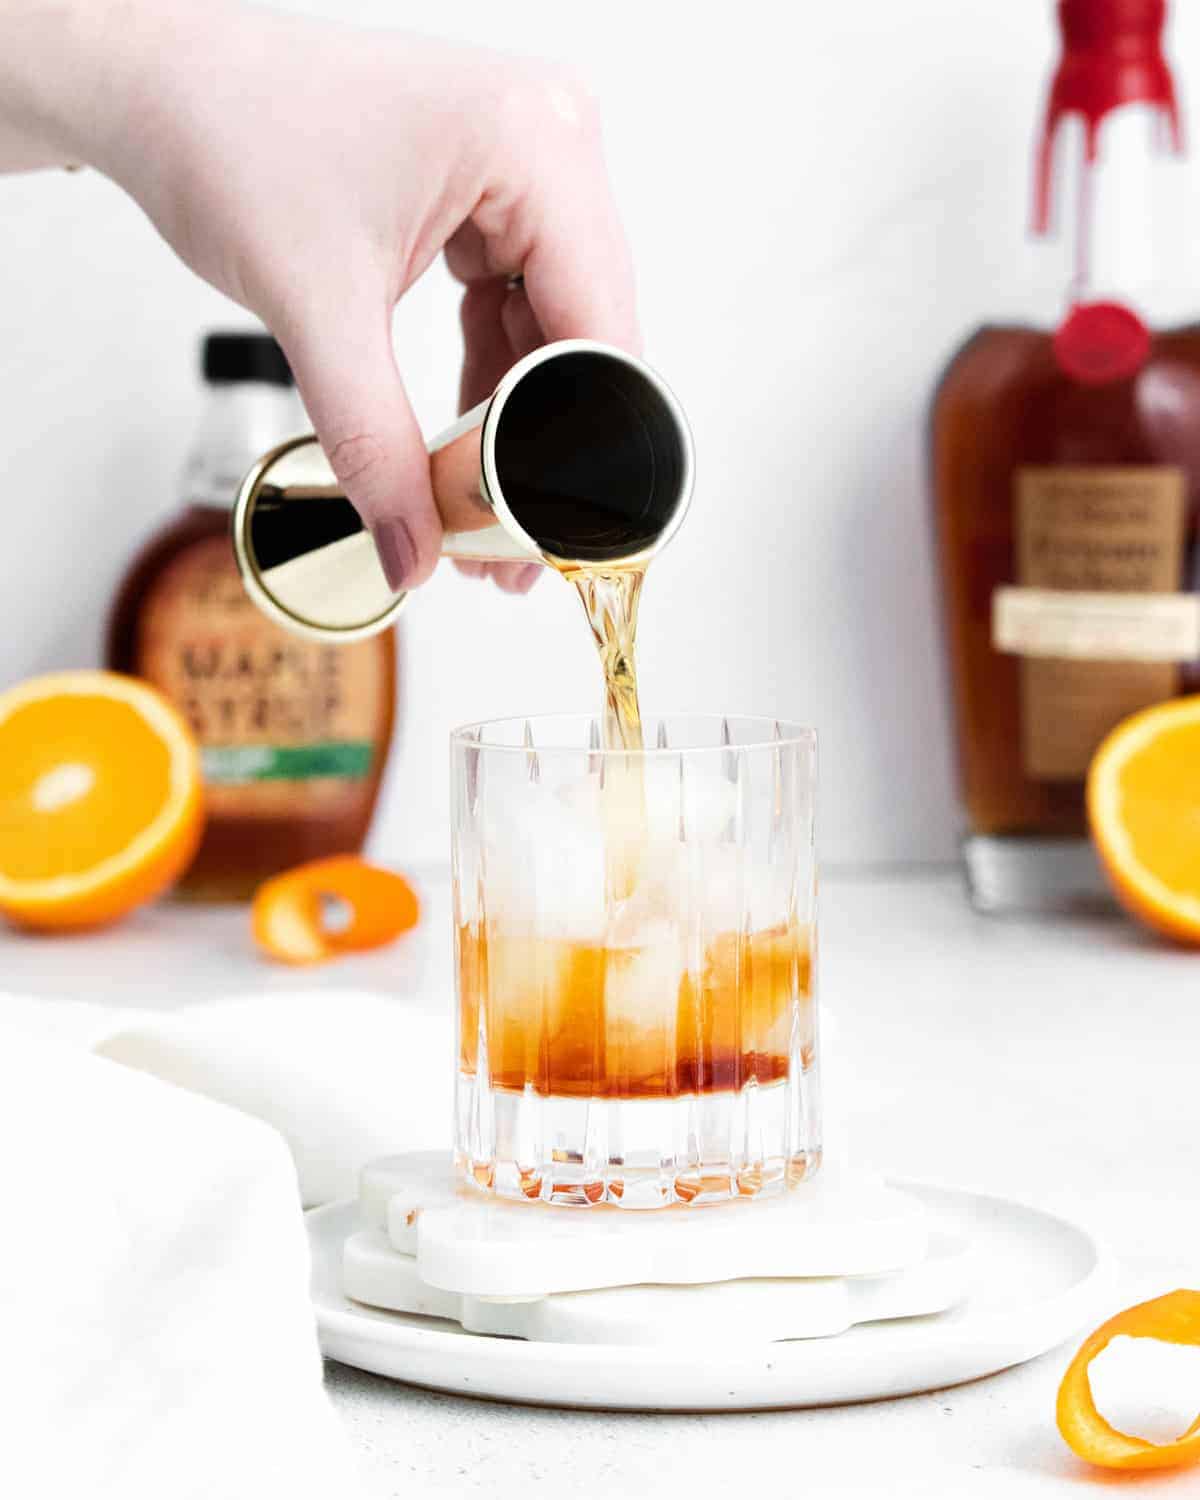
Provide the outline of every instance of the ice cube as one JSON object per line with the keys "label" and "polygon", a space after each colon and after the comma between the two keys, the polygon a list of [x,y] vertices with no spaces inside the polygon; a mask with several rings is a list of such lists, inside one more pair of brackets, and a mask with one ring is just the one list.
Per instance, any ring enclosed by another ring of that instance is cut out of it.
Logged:
{"label": "ice cube", "polygon": [[482,870],[488,916],[510,929],[564,933],[573,929],[578,936],[602,933],[604,912],[603,841],[598,832],[570,813],[548,787],[514,780],[485,798],[480,814],[483,849]]}
{"label": "ice cube", "polygon": [[685,957],[682,932],[676,923],[662,922],[643,928],[638,947],[609,948],[605,979],[605,1020],[610,1049],[616,1037],[622,1036],[629,1045],[642,1033],[674,1033],[679,997],[680,981],[685,969]]}

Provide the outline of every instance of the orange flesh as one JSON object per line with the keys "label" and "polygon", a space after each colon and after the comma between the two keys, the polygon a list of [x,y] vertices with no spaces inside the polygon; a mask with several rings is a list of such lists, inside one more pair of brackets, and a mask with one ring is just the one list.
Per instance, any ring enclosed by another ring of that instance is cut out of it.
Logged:
{"label": "orange flesh", "polygon": [[807,1065],[812,1053],[811,963],[808,930],[798,925],[766,929],[750,935],[723,934],[707,945],[698,974],[670,974],[644,992],[639,987],[646,951],[511,935],[464,924],[457,932],[460,1006],[460,1068],[468,1074],[477,1071],[481,1012],[491,1087],[569,1097],[660,1098],[777,1082],[788,1072],[794,1022],[799,1024],[802,1057]]}
{"label": "orange flesh", "polygon": [[[130,704],[106,697],[77,695],[39,699],[16,709],[0,725],[0,817],[9,814],[0,854],[3,874],[14,880],[39,880],[95,866],[123,849],[153,820],[169,794],[171,760],[168,748]],[[50,810],[39,810],[34,796],[40,782],[64,767],[86,768],[92,782],[85,792]],[[12,825],[13,816],[29,820],[24,836],[18,836]]]}
{"label": "orange flesh", "polygon": [[1200,724],[1200,696],[1165,702],[1122,721],[1099,747],[1090,767],[1087,788],[1088,813],[1094,842],[1118,898],[1128,910],[1146,924],[1182,942],[1200,944]]}
{"label": "orange flesh", "polygon": [[15,924],[44,931],[78,930],[112,921],[163,893],[188,865],[203,832],[204,810],[199,755],[189,728],[175,709],[147,684],[108,671],[58,672],[27,680],[0,693],[0,910]]}
{"label": "orange flesh", "polygon": [[1127,762],[1122,771],[1123,816],[1136,858],[1172,889],[1200,894],[1200,789],[1197,784],[1197,771],[1200,766],[1200,724],[1185,724],[1161,732],[1155,740]]}

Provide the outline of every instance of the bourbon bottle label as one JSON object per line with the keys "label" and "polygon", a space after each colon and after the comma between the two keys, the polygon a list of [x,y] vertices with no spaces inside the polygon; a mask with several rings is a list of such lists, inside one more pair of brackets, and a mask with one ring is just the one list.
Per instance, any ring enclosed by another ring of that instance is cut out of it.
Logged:
{"label": "bourbon bottle label", "polygon": [[378,640],[342,645],[309,642],[277,626],[260,613],[245,594],[227,541],[217,536],[194,543],[163,569],[143,601],[137,645],[137,671],[177,704],[200,743],[209,812],[215,817],[284,818],[303,816],[333,816],[361,795],[360,783],[370,775],[384,747],[390,689]]}
{"label": "bourbon bottle label", "polygon": [[[1128,467],[1053,466],[1020,468],[1015,483],[1016,590],[996,603],[993,640],[997,648],[1021,650],[1022,759],[1027,776],[1041,780],[1079,780],[1102,738],[1127,714],[1179,693],[1179,643],[1187,622],[1164,618],[1162,597],[1180,590],[1186,498],[1184,473],[1170,466]],[[1156,626],[1165,660],[1154,660]],[[1053,655],[1056,634],[1064,654]]]}

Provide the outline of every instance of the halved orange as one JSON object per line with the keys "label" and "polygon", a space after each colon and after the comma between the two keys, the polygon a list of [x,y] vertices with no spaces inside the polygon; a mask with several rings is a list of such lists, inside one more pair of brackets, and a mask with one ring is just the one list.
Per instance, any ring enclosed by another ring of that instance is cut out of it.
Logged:
{"label": "halved orange", "polygon": [[1200,695],[1168,701],[1135,714],[1120,723],[1100,745],[1091,763],[1087,784],[1088,817],[1097,849],[1119,899],[1130,912],[1151,927],[1181,942],[1200,945]]}
{"label": "halved orange", "polygon": [[203,800],[199,752],[186,722],[158,692],[136,679],[102,671],[75,671],[38,676],[0,694],[0,910],[19,925],[49,930],[72,929],[109,922],[158,895],[182,873],[194,854],[203,829]]}

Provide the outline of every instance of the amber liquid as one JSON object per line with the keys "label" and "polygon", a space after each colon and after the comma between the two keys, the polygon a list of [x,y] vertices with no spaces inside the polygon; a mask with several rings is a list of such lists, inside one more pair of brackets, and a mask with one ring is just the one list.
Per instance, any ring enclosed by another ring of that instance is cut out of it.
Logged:
{"label": "amber liquid", "polygon": [[[1056,362],[1049,333],[1021,326],[984,327],[974,334],[951,361],[936,393],[931,414],[931,462],[945,626],[952,683],[960,782],[970,831],[977,834],[1080,835],[1086,831],[1083,774],[1052,778],[1029,775],[1023,750],[1021,659],[994,649],[992,642],[993,593],[999,585],[1018,583],[1014,490],[1018,469],[1029,466],[1171,466],[1184,472],[1187,498],[1181,588],[1195,586],[1198,503],[1200,499],[1200,324],[1154,334],[1150,358],[1134,378],[1088,387],[1068,378]],[[1173,670],[1168,695],[1196,688],[1195,670]],[[1113,689],[1112,723],[1142,704],[1126,701]]]}
{"label": "amber liquid", "polygon": [[[460,1006],[460,1069],[471,1076],[477,1070],[480,1010],[486,1016],[487,1066],[492,1088],[567,1098],[660,1099],[776,1083],[787,1076],[797,1001],[800,1008],[805,1066],[812,1061],[809,931],[799,926],[715,935],[706,946],[698,978],[682,958],[635,946],[618,948],[464,924],[457,933]],[[574,564],[560,568],[580,596],[597,648],[604,681],[603,745],[606,751],[601,809],[606,841],[606,887],[610,908],[633,895],[641,879],[653,878],[640,758],[618,753],[643,749],[636,666],[636,626],[645,568],[615,569]]]}
{"label": "amber liquid", "polygon": [[[642,750],[643,740],[636,666],[636,641],[638,610],[645,571],[644,567],[610,570],[574,565],[561,571],[579,594],[596,645],[604,683],[604,710],[601,720],[601,742],[606,752]],[[645,791],[640,758],[609,754],[604,762],[601,791],[606,843],[606,883],[610,905],[628,898],[636,888],[645,842]]]}
{"label": "amber liquid", "polygon": [[177,889],[180,895],[206,900],[246,900],[267,877],[307,859],[360,850],[369,827],[387,757],[395,709],[396,652],[393,631],[353,645],[315,645],[300,640],[259,613],[242,588],[228,540],[229,513],[218,506],[190,506],[147,545],[124,578],[110,620],[106,660],[113,669],[146,678],[169,696],[191,724],[204,751],[232,740],[239,749],[260,743],[304,749],[314,741],[344,736],[349,722],[370,762],[345,775],[283,777],[250,785],[209,784],[207,824],[199,852]]}
{"label": "amber liquid", "polygon": [[463,1004],[459,1067],[468,1074],[476,1071],[479,1008],[489,993],[505,997],[488,1018],[488,1063],[492,1087],[520,1093],[527,1085],[544,1097],[663,1098],[777,1082],[787,1075],[795,1004],[800,997],[805,1066],[811,1061],[810,949],[807,929],[780,927],[745,937],[730,932],[708,943],[698,984],[689,973],[667,974],[647,950],[530,938],[463,927],[458,934],[459,983]]}
{"label": "amber liquid", "polygon": [[603,742],[606,749],[641,750],[643,742],[636,664],[636,638],[638,611],[645,572],[644,567],[606,571],[575,565],[561,570],[579,593],[598,652],[604,681],[605,709],[603,720]]}

